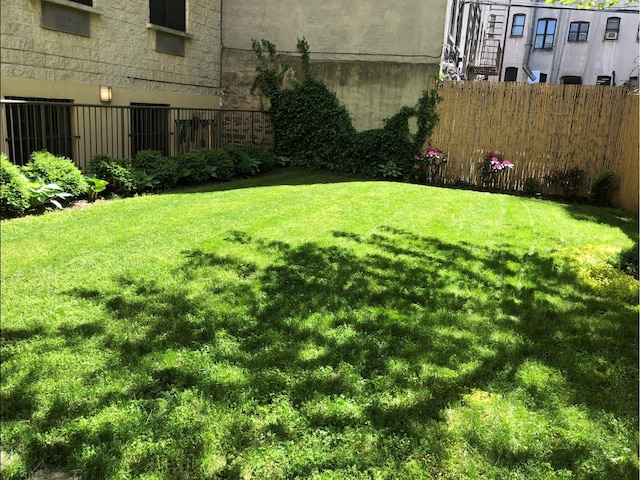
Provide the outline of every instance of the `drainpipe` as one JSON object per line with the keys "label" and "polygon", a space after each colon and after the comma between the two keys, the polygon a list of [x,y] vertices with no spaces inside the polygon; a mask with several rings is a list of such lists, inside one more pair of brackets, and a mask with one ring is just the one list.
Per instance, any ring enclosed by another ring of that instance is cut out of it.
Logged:
{"label": "drainpipe", "polygon": [[525,57],[523,63],[523,69],[527,75],[531,80],[537,79],[529,67],[529,62],[532,49],[533,50],[535,39],[535,35],[538,9],[535,6],[533,9],[533,15],[530,23],[530,27],[526,47]]}

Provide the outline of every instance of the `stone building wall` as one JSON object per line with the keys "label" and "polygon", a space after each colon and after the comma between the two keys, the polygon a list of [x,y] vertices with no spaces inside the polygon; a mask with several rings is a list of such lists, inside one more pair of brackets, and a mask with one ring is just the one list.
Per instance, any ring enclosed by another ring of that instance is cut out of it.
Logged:
{"label": "stone building wall", "polygon": [[[2,0],[0,7],[1,31],[0,53],[1,63],[0,69],[2,96],[35,96],[41,98],[70,98],[79,103],[98,103],[98,85],[112,86],[114,104],[127,104],[131,102],[168,103],[183,106],[219,107],[221,28],[220,0],[187,0],[186,31],[183,36],[149,26],[149,0],[94,0],[92,8],[67,0]],[[59,31],[43,27],[43,11],[46,7],[73,16],[89,16],[89,36]],[[184,43],[184,56],[156,51],[156,35],[164,35]]]}

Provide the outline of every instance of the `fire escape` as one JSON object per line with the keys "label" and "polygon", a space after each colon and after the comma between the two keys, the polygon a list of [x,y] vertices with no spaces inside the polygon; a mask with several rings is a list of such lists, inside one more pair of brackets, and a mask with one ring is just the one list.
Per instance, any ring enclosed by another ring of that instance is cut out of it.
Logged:
{"label": "fire escape", "polygon": [[492,5],[489,10],[488,23],[481,42],[480,51],[476,62],[468,67],[468,71],[479,76],[495,76],[499,75],[501,67],[502,51],[502,44],[504,33],[504,26],[506,21],[507,13],[506,7]]}

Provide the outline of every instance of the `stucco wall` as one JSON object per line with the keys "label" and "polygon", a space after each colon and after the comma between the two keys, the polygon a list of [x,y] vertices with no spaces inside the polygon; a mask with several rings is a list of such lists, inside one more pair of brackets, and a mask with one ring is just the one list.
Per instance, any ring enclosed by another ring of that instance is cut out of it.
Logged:
{"label": "stucco wall", "polygon": [[220,79],[220,0],[188,0],[187,31],[190,37],[185,39],[185,56],[179,56],[156,52],[155,47],[156,30],[148,28],[149,14],[148,0],[95,0],[90,16],[90,37],[41,28],[41,0],[2,0],[0,15],[1,19],[0,66],[2,95],[32,96],[34,89],[39,91],[38,97],[53,98],[57,96],[74,99],[77,103],[98,103],[98,85],[113,86],[113,104],[125,104],[130,101],[171,103],[177,106],[179,101],[201,102],[204,107],[219,107],[218,90]]}
{"label": "stucco wall", "polygon": [[310,47],[312,73],[325,82],[345,105],[359,129],[376,128],[382,126],[382,120],[394,114],[404,105],[414,105],[438,71],[443,39],[447,0],[435,0],[428,2],[409,0],[390,2],[386,0],[308,1],[285,0],[276,2],[261,2],[250,0],[241,2],[223,1],[222,63],[223,105],[228,108],[244,108],[264,106],[264,100],[250,95],[249,90],[255,76],[256,59],[251,47],[252,39],[266,39],[275,44],[280,53],[295,53],[297,39],[305,37]]}
{"label": "stucco wall", "polygon": [[[529,64],[530,70],[537,70],[547,74],[547,83],[562,83],[562,76],[580,76],[584,84],[594,85],[599,75],[611,76],[615,70],[616,85],[620,85],[630,77],[638,75],[638,14],[607,11],[568,10],[548,9],[538,9],[535,14],[531,9],[513,7],[510,13],[512,18],[515,14],[527,15],[523,37],[511,37],[508,30],[511,26],[511,18],[508,23],[502,67],[504,79],[504,70],[509,67],[519,68],[517,81],[527,81],[527,74],[522,70],[532,23],[544,17],[558,20],[554,42],[554,48],[550,50],[531,50]],[[576,21],[589,22],[588,40],[584,42],[568,42],[569,24]],[[604,34],[608,17],[617,17],[621,18],[618,40],[604,40]]]}

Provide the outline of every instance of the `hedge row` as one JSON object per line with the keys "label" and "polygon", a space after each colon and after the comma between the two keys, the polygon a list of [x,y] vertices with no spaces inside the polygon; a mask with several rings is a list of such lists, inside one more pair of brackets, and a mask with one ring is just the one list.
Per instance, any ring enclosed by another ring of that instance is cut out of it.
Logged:
{"label": "hedge row", "polygon": [[197,185],[228,180],[235,177],[246,177],[269,171],[278,166],[284,166],[284,159],[278,159],[263,146],[248,145],[244,147],[227,147],[217,150],[204,149],[179,154],[174,157],[166,157],[157,151],[146,150],[138,152],[133,159],[120,159],[102,154],[94,156],[89,163],[90,176],[85,175],[67,158],[55,155],[45,151],[33,152],[29,163],[22,167],[12,164],[5,155],[1,155],[0,190],[0,218],[11,218],[47,208],[52,205],[61,208],[71,200],[86,198],[93,201],[99,193],[105,195],[129,196],[145,192],[171,189],[179,185]]}

